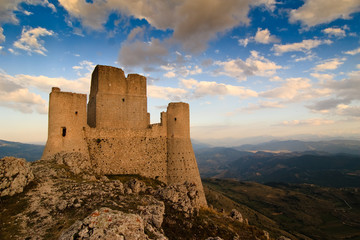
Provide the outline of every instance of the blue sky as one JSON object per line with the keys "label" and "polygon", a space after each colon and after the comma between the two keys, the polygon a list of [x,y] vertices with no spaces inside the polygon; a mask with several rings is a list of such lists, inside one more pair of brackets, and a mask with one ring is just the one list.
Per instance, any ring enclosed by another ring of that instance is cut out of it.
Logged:
{"label": "blue sky", "polygon": [[160,112],[166,110],[166,105],[172,101],[183,101],[191,103],[191,133],[193,138],[203,141],[217,141],[221,146],[227,138],[246,139],[262,136],[264,140],[271,136],[278,138],[360,138],[360,0],[309,0],[301,1],[279,0],[168,0],[131,0],[1,0],[0,8],[0,139],[27,142],[45,142],[47,137],[47,119],[48,95],[54,85],[65,91],[89,94],[90,73],[97,64],[120,67],[127,73],[140,73],[148,78],[148,109],[153,123],[159,122]]}

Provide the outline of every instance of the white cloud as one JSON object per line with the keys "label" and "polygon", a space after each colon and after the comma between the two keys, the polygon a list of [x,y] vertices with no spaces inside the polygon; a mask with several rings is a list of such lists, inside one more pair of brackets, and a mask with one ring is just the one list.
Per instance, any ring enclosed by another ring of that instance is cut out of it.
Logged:
{"label": "white cloud", "polygon": [[312,61],[316,56],[315,54],[308,52],[308,54],[306,56],[302,57],[295,58],[295,62],[308,61]]}
{"label": "white cloud", "polygon": [[282,78],[278,76],[275,76],[269,79],[271,83],[272,82],[281,82],[284,80]]}
{"label": "white cloud", "polygon": [[258,28],[257,32],[254,38],[255,42],[266,44],[277,42],[279,42],[279,39],[275,36],[270,34],[270,31],[267,29],[262,30],[261,28]]}
{"label": "white cloud", "polygon": [[5,41],[5,35],[3,33],[3,29],[0,25],[0,43],[6,42]]}
{"label": "white cloud", "polygon": [[325,81],[332,80],[334,76],[334,74],[325,74],[315,73],[311,73],[310,75],[320,80],[321,83]]}
{"label": "white cloud", "polygon": [[214,82],[204,81],[198,81],[194,79],[182,79],[180,82],[182,86],[190,90],[189,98],[200,98],[206,96],[223,96],[227,95],[240,97],[241,98],[256,97],[258,94],[254,91],[249,89],[245,89],[245,88],[241,86],[237,86]]}
{"label": "white cloud", "polygon": [[285,83],[283,83],[281,87],[275,88],[268,91],[263,92],[259,94],[261,97],[270,98],[275,98],[291,100],[298,96],[301,92],[302,91],[308,89],[312,86],[309,79],[305,78],[288,78]]}
{"label": "white cloud", "polygon": [[79,76],[88,76],[89,73],[92,72],[96,65],[92,62],[85,60],[84,60],[80,62],[79,65],[71,67],[77,72],[78,77]]}
{"label": "white cloud", "polygon": [[330,59],[323,61],[323,63],[316,65],[314,68],[315,71],[335,70],[336,69],[341,65],[343,64],[346,59],[344,58],[341,59],[337,58],[332,58],[334,59]]}
{"label": "white cloud", "polygon": [[216,71],[215,74],[220,75],[224,75],[228,76],[233,77],[239,80],[246,80],[246,77],[254,75],[259,76],[270,76],[275,74],[277,70],[283,68],[275,63],[264,57],[259,55],[259,53],[255,51],[251,51],[251,56],[244,61],[238,58],[236,59],[231,59],[227,61],[222,62],[217,60],[214,64],[222,67]]}
{"label": "white cloud", "polygon": [[179,88],[166,87],[151,85],[150,84],[147,88],[147,91],[148,97],[163,99],[173,101],[180,101],[186,99],[186,96],[188,92],[186,90]]}
{"label": "white cloud", "polygon": [[350,51],[346,51],[345,54],[354,55],[359,54],[360,52],[360,47],[358,48]]}
{"label": "white cloud", "polygon": [[279,125],[290,126],[299,126],[304,125],[317,126],[333,124],[336,123],[332,120],[324,119],[307,119],[303,120],[298,120],[284,121]]}
{"label": "white cloud", "polygon": [[360,69],[360,64],[357,64],[356,67],[358,69]]}
{"label": "white cloud", "polygon": [[246,47],[251,40],[251,38],[247,38],[243,39],[239,39],[239,41],[238,39],[239,45]]}
{"label": "white cloud", "polygon": [[54,32],[41,27],[34,28],[28,27],[30,28],[23,27],[22,31],[21,38],[15,42],[14,42],[13,46],[17,48],[21,49],[31,54],[32,52],[40,54],[46,56],[45,52],[47,51],[45,47],[43,46],[44,42],[38,38],[45,36],[50,36],[54,35]]}
{"label": "white cloud", "polygon": [[290,15],[290,22],[293,23],[300,21],[304,26],[311,27],[320,24],[324,23],[328,23],[340,18],[343,19],[351,19],[350,14],[360,11],[360,2],[357,0],[348,0],[344,1],[334,0],[306,0],[303,6],[297,9],[291,10]]}
{"label": "white cloud", "polygon": [[345,30],[341,28],[333,28],[329,27],[331,28],[327,28],[321,31],[323,32],[331,37],[333,36],[336,37],[345,37],[346,35]]}
{"label": "white cloud", "polygon": [[255,36],[243,39],[238,39],[239,45],[246,47],[247,46],[249,42],[253,42],[265,44],[273,43],[281,41],[275,36],[270,34],[270,31],[267,29],[262,30],[261,28],[258,28],[256,33]]}
{"label": "white cloud", "polygon": [[15,110],[20,111],[24,113],[31,113],[35,111],[42,113],[46,113],[47,107],[46,100],[42,99],[40,95],[33,93],[29,92],[29,89],[16,83],[16,79],[13,77],[1,71],[0,72],[0,106],[11,108]]}
{"label": "white cloud", "polygon": [[328,45],[332,43],[332,41],[330,40],[306,39],[308,40],[303,40],[302,42],[287,44],[282,44],[284,45],[279,44],[275,44],[272,49],[275,53],[276,55],[280,55],[283,53],[288,52],[299,51],[306,52],[311,50],[312,49],[317,47],[322,44],[328,44]]}

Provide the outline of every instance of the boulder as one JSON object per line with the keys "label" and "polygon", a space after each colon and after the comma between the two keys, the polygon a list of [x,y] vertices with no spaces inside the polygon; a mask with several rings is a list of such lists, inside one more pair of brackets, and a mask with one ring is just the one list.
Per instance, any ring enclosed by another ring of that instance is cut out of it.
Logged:
{"label": "boulder", "polygon": [[194,213],[196,209],[199,209],[201,205],[200,195],[195,184],[186,182],[184,184],[172,185],[166,186],[168,187],[158,189],[155,195],[168,202],[169,202],[174,209],[186,213],[186,215],[190,215]]}
{"label": "boulder", "polygon": [[105,207],[95,211],[83,220],[75,222],[71,227],[61,234],[59,240],[82,239],[92,240],[96,239],[121,240],[137,240],[148,239],[147,235],[144,232],[144,220],[139,215],[135,214],[127,214],[120,211],[110,209]]}
{"label": "boulder", "polygon": [[235,209],[231,209],[233,210],[230,212],[230,217],[234,219],[235,220],[239,221],[239,222],[243,223],[244,221],[242,214]]}
{"label": "boulder", "polygon": [[30,163],[25,160],[26,159],[11,157],[5,157],[2,159],[0,159],[0,197],[7,196],[12,196],[15,194],[23,192],[24,188],[35,178],[30,167]]}

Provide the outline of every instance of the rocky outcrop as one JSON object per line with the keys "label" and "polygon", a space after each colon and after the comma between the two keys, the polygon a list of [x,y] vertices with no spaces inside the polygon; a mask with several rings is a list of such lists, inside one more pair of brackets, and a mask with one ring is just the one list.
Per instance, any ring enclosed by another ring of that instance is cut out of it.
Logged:
{"label": "rocky outcrop", "polygon": [[82,239],[87,239],[91,240],[98,239],[106,239],[121,240],[125,239],[132,240],[137,240],[148,239],[146,234],[144,232],[145,228],[145,224],[143,218],[136,214],[127,214],[120,211],[109,209],[111,208],[102,208],[95,211],[83,220],[75,223],[66,231],[60,236],[59,240]]}
{"label": "rocky outcrop", "polygon": [[87,158],[82,154],[78,152],[68,153],[70,152],[61,152],[56,154],[49,158],[47,159],[50,160],[54,160],[57,164],[62,165],[64,165],[68,167],[70,171],[76,174],[84,173],[93,172],[93,168],[92,170],[89,159]]}
{"label": "rocky outcrop", "polygon": [[2,159],[0,159],[0,197],[8,196],[12,196],[15,194],[23,192],[24,188],[35,178],[30,168],[30,163],[25,160],[26,159],[11,157],[5,157]]}
{"label": "rocky outcrop", "polygon": [[188,216],[192,214],[201,207],[200,195],[195,184],[186,182],[182,185],[171,185],[164,188],[157,189],[156,195],[162,199],[170,203],[172,207],[176,210],[184,212]]}
{"label": "rocky outcrop", "polygon": [[235,220],[239,221],[239,222],[243,223],[244,221],[242,214],[235,209],[231,209],[233,210],[230,212],[230,217],[234,219]]}

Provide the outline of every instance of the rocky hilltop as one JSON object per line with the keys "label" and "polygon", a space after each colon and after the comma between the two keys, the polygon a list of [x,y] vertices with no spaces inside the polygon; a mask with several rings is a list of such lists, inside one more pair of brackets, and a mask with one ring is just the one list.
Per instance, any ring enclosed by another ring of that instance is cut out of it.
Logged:
{"label": "rocky hilltop", "polygon": [[49,159],[36,161],[30,164],[23,159],[12,158],[8,157],[0,160],[0,189],[1,193],[0,226],[0,239],[131,239],[272,239],[267,232],[249,224],[238,211],[225,212],[210,208],[201,207],[199,193],[196,186],[190,182],[180,185],[166,185],[160,181],[133,175],[95,175],[89,166],[82,164],[76,156],[63,156],[59,155]]}

